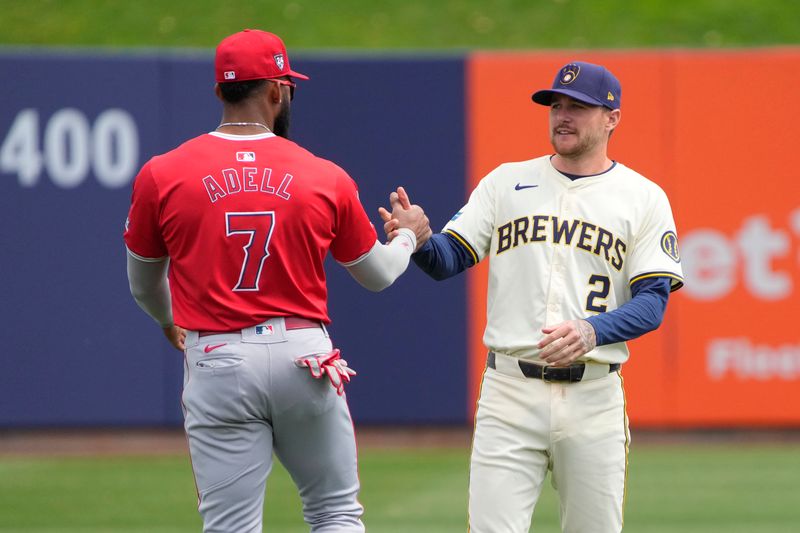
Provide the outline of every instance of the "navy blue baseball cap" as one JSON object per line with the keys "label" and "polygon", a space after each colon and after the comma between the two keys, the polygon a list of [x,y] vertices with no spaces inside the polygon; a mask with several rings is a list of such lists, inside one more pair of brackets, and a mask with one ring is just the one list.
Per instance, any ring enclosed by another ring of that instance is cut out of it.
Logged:
{"label": "navy blue baseball cap", "polygon": [[532,100],[538,104],[550,106],[553,94],[563,94],[582,102],[591,105],[603,106],[612,109],[620,109],[621,99],[621,86],[619,81],[609,70],[602,66],[584,62],[575,61],[564,66],[556,76],[551,89],[540,90],[532,94]]}

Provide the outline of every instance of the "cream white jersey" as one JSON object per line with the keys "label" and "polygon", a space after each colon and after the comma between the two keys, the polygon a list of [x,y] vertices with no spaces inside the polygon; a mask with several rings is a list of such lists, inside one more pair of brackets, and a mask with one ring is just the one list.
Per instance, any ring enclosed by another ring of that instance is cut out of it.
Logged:
{"label": "cream white jersey", "polygon": [[[644,278],[662,276],[671,278],[672,291],[683,285],[675,224],[667,196],[658,185],[618,162],[607,172],[573,181],[556,170],[547,155],[533,160],[503,164],[484,177],[472,193],[467,203],[443,229],[468,249],[476,263],[488,256],[490,261],[487,302],[487,324],[483,342],[491,350],[526,359],[537,358],[542,327],[615,309],[631,299],[631,284]],[[597,347],[582,358],[607,363],[623,363],[629,358],[626,343],[616,343]]]}

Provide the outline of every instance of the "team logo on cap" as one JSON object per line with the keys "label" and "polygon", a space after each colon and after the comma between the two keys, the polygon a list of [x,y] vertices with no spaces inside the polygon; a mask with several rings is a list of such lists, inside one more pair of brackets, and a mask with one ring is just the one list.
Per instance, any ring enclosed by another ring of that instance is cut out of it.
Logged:
{"label": "team logo on cap", "polygon": [[562,68],[560,78],[559,80],[562,85],[567,85],[571,83],[578,77],[580,70],[580,66],[575,64],[570,64]]}
{"label": "team logo on cap", "polygon": [[276,54],[273,56],[275,61],[277,68],[282,71],[284,68],[285,63],[283,54]]}

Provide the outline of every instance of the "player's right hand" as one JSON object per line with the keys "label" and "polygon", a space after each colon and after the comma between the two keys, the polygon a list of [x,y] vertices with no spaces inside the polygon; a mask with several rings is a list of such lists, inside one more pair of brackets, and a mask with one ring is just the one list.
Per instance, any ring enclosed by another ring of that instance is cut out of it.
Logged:
{"label": "player's right hand", "polygon": [[417,241],[417,251],[432,235],[432,231],[430,227],[429,220],[420,206],[411,204],[410,199],[408,195],[403,187],[398,187],[397,191],[390,194],[389,200],[391,209],[391,213],[386,209],[382,207],[379,208],[379,214],[384,222],[384,229],[388,242],[398,235],[398,228],[406,228],[411,229],[415,233]]}
{"label": "player's right hand", "polygon": [[163,331],[165,336],[173,347],[180,351],[184,351],[185,349],[186,330],[176,325],[173,325],[163,328]]}

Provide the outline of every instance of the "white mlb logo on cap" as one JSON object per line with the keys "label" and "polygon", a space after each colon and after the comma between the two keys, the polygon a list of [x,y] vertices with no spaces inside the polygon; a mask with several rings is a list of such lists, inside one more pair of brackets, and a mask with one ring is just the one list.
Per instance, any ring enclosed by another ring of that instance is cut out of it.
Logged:
{"label": "white mlb logo on cap", "polygon": [[224,74],[224,78],[227,80],[235,79],[236,77],[235,71],[225,71]]}

